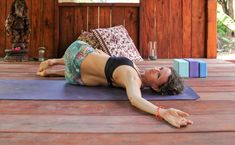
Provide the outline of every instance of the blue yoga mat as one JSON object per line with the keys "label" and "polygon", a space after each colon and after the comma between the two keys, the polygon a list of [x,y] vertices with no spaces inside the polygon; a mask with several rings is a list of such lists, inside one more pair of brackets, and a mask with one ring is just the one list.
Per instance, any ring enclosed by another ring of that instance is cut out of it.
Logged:
{"label": "blue yoga mat", "polygon": [[[22,100],[129,100],[126,94],[125,89],[109,87],[93,87],[74,85],[67,84],[65,80],[0,80],[0,99],[4,99],[9,100],[7,99]],[[183,93],[179,95],[163,96],[158,95],[154,93],[149,89],[142,90],[142,96],[148,100],[194,100],[200,98],[190,87],[186,86]]]}

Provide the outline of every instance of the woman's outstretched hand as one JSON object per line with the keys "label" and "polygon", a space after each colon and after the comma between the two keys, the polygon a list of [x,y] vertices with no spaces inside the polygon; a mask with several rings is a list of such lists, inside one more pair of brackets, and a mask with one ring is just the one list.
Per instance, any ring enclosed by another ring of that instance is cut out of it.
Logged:
{"label": "woman's outstretched hand", "polygon": [[183,127],[187,127],[185,126],[193,124],[193,121],[190,120],[186,118],[187,116],[188,118],[189,114],[184,112],[177,109],[171,108],[167,109],[161,109],[160,116],[162,118],[166,121],[173,126],[177,128]]}

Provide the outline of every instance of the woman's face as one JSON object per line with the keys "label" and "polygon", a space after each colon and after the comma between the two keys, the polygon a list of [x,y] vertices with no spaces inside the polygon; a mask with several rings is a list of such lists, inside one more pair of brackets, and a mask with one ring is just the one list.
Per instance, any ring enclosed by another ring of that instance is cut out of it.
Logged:
{"label": "woman's face", "polygon": [[158,91],[160,86],[167,82],[169,77],[171,74],[171,69],[167,67],[159,67],[161,68],[156,68],[148,70],[145,71],[145,77],[147,82],[149,83],[150,87],[156,91]]}

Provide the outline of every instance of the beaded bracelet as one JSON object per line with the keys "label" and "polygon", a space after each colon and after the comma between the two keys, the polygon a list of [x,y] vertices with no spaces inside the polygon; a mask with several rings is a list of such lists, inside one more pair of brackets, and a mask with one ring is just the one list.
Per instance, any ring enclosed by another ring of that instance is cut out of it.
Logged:
{"label": "beaded bracelet", "polygon": [[156,117],[157,118],[161,120],[163,120],[163,119],[160,115],[160,109],[165,108],[161,106],[160,106],[158,108],[157,106]]}

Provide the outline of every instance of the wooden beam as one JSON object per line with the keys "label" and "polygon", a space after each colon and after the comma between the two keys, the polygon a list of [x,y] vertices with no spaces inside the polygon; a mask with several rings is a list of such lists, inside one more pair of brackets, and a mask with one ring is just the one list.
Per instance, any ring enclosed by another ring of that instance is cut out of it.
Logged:
{"label": "wooden beam", "polygon": [[205,0],[192,0],[192,57],[195,58],[205,58],[206,56],[206,19],[206,4]]}
{"label": "wooden beam", "polygon": [[138,3],[78,3],[70,2],[66,2],[64,3],[58,3],[58,7],[59,6],[65,7],[64,6],[68,7],[72,6],[71,7],[77,6],[75,7],[85,6],[92,7],[92,6],[96,7],[99,6],[103,7],[105,6],[112,7],[116,6],[114,7],[121,7],[125,6],[132,7],[138,7],[141,5]]}
{"label": "wooden beam", "polygon": [[208,132],[206,133],[175,133],[167,134],[157,133],[146,134],[144,133],[130,134],[124,133],[126,134],[95,134],[73,133],[59,133],[61,134],[53,133],[0,133],[0,145],[14,145],[21,144],[28,145],[37,144],[50,145],[54,144],[59,145],[99,145],[106,145],[104,144],[113,145],[120,145],[124,144],[133,145],[144,145],[142,144],[148,145],[153,144],[170,145],[175,144],[186,145],[190,144],[191,145],[206,145],[210,144],[217,145],[230,145],[235,144],[235,132]]}
{"label": "wooden beam", "polygon": [[218,131],[223,132],[235,132],[235,125],[234,127],[235,119],[235,114],[218,114],[214,113],[209,115],[191,115],[190,117],[195,123],[191,126],[180,130],[173,127],[169,125],[164,121],[157,120],[154,116],[143,115],[139,116],[115,116],[111,115],[107,116],[92,115],[88,116],[78,115],[34,115],[33,117],[30,115],[10,115],[0,114],[0,132],[20,132],[43,133],[47,132],[60,133],[117,133],[178,133],[182,132],[186,133],[199,132],[214,132]]}
{"label": "wooden beam", "polygon": [[0,56],[4,56],[5,55],[4,51],[6,46],[5,45],[5,38],[6,40],[5,36],[6,38],[5,27],[5,21],[7,16],[6,15],[6,0],[1,0],[0,3],[0,11],[1,15],[0,20]]}
{"label": "wooden beam", "polygon": [[207,3],[207,58],[216,58],[217,54],[217,1],[215,0],[208,0]]}
{"label": "wooden beam", "polygon": [[187,58],[191,58],[192,56],[192,1],[190,0],[183,0],[183,9],[182,7],[183,11],[183,44],[182,57]]}

